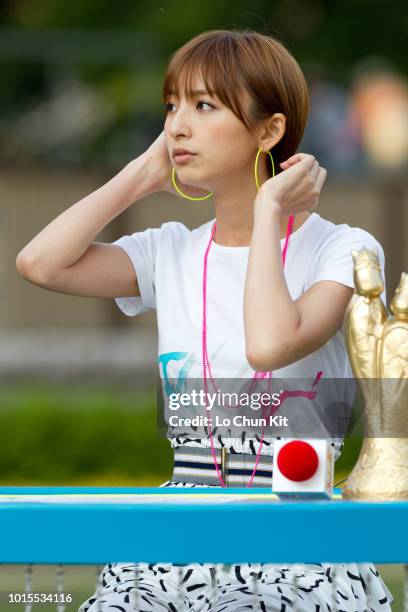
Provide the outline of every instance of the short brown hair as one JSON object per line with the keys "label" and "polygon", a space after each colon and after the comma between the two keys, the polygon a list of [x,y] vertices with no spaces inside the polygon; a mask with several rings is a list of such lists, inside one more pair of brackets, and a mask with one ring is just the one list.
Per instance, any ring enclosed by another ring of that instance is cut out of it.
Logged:
{"label": "short brown hair", "polygon": [[[309,96],[307,84],[301,68],[283,44],[269,35],[250,30],[208,30],[194,37],[175,52],[171,57],[165,73],[163,88],[163,98],[165,105],[167,99],[173,92],[180,98],[180,83],[183,83],[183,93],[187,99],[191,99],[192,80],[197,72],[202,78],[209,93],[214,94],[242,121],[249,131],[260,121],[278,112],[283,113],[286,118],[286,131],[281,140],[273,149],[276,173],[280,170],[278,164],[296,153],[305,129],[309,107]],[[247,92],[251,101],[248,113],[242,102],[242,91]]]}

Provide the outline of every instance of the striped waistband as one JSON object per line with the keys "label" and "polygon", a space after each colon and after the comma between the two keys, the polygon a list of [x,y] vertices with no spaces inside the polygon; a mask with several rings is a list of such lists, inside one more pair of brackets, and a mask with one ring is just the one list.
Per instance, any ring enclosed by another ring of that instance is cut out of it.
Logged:
{"label": "striped waistband", "polygon": [[[174,468],[171,480],[177,482],[186,482],[207,485],[220,485],[212,454],[212,448],[188,447],[174,447]],[[228,487],[246,487],[251,477],[256,463],[256,455],[251,454],[233,453],[227,452],[225,480]],[[250,487],[272,487],[272,473],[273,455],[261,455]],[[215,449],[217,464],[221,474],[221,449]]]}

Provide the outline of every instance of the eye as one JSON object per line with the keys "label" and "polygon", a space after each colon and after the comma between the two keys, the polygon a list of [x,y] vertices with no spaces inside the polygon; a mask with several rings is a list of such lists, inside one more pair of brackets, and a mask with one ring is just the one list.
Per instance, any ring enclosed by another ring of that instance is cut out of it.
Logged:
{"label": "eye", "polygon": [[210,108],[214,108],[215,107],[211,104],[205,101],[200,101],[196,104],[199,105],[203,104],[209,106]]}
{"label": "eye", "polygon": [[[211,108],[215,108],[213,105],[205,101],[201,100],[197,102],[197,106],[202,105],[206,105]],[[174,104],[169,102],[168,101],[165,105],[165,111],[167,112],[171,112],[171,108],[168,107],[174,106]]]}

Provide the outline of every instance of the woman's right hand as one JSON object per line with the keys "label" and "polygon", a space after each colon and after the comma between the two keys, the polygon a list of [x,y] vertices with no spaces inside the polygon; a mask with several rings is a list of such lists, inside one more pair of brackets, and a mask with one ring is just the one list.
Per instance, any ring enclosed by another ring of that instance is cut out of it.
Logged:
{"label": "woman's right hand", "polygon": [[[151,187],[151,193],[161,191],[165,191],[181,198],[183,197],[175,190],[172,180],[172,174],[173,166],[170,159],[165,139],[164,131],[163,130],[153,143],[149,147],[144,154],[148,160],[149,176],[149,184]],[[192,197],[201,197],[208,194],[207,190],[192,185],[184,184],[178,179],[176,169],[176,183],[182,192]]]}

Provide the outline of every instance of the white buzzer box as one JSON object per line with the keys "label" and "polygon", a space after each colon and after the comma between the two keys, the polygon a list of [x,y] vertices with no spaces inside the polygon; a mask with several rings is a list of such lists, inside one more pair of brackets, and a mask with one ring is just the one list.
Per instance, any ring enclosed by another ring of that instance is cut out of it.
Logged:
{"label": "white buzzer box", "polygon": [[275,439],[274,444],[272,492],[284,499],[331,499],[333,495],[334,465],[334,449],[328,439]]}

